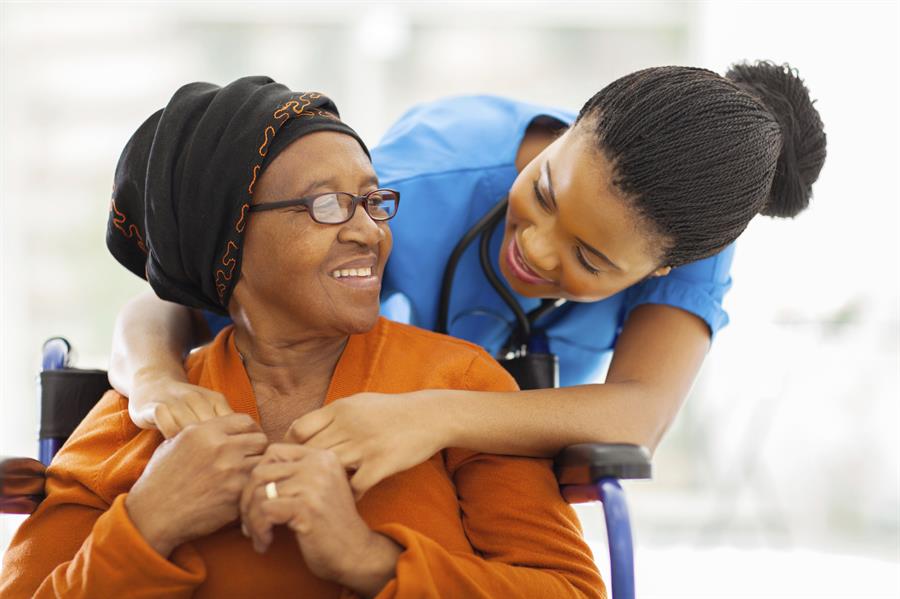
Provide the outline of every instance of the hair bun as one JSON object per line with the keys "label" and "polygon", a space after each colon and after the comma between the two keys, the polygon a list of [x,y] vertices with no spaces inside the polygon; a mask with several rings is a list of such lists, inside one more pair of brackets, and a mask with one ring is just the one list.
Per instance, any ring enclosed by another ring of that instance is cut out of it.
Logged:
{"label": "hair bun", "polygon": [[746,91],[761,101],[776,119],[781,127],[783,143],[769,197],[760,213],[768,216],[794,217],[807,207],[812,193],[812,184],[817,180],[826,156],[826,137],[820,116],[803,81],[788,64],[778,65],[769,61],[759,61],[753,64],[743,63],[733,65],[726,76]]}

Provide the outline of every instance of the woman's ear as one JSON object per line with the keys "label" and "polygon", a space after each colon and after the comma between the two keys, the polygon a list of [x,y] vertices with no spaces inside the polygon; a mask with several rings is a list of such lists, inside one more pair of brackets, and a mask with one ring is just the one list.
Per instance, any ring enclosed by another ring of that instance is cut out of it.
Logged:
{"label": "woman's ear", "polygon": [[669,265],[664,267],[661,267],[655,270],[651,275],[653,277],[660,277],[668,275],[672,269]]}

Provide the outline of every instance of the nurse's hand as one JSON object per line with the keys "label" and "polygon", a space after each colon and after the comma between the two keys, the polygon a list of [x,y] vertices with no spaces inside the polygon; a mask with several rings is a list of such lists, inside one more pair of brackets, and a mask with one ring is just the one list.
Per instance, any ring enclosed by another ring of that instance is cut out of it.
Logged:
{"label": "nurse's hand", "polygon": [[286,435],[285,439],[311,448],[328,449],[335,453],[345,469],[354,472],[350,480],[352,490],[357,499],[383,479],[427,461],[430,457],[450,444],[450,425],[452,420],[446,412],[446,402],[440,402],[437,395],[428,391],[400,394],[361,393],[340,400],[305,415],[294,422]]}
{"label": "nurse's hand", "polygon": [[286,524],[294,533],[306,565],[317,577],[336,582],[368,597],[374,596],[394,575],[401,547],[385,536],[371,530],[358,512],[343,468],[332,451],[314,449],[291,443],[269,445],[259,464],[254,468],[241,496],[240,505],[244,532],[252,538],[255,551],[266,552],[273,539],[273,526]]}
{"label": "nurse's hand", "polygon": [[224,395],[212,390],[164,377],[149,375],[136,375],[129,401],[129,414],[132,420],[138,427],[146,429],[158,429],[165,438],[169,439],[191,424],[198,424],[217,417],[234,413]]}

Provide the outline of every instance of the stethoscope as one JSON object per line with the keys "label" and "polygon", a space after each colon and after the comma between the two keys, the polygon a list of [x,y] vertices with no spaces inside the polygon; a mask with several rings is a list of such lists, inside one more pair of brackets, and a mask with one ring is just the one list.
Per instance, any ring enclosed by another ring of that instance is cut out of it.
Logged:
{"label": "stethoscope", "polygon": [[496,359],[516,380],[521,390],[559,387],[559,372],[558,357],[550,352],[548,339],[543,329],[534,326],[537,321],[566,304],[566,299],[544,299],[539,306],[526,313],[513,295],[503,284],[492,263],[489,247],[492,235],[497,225],[504,220],[508,199],[504,198],[462,236],[450,255],[443,275],[438,310],[437,332],[448,334],[449,306],[455,272],[464,251],[480,236],[479,254],[482,271],[492,287],[513,313],[517,323]]}

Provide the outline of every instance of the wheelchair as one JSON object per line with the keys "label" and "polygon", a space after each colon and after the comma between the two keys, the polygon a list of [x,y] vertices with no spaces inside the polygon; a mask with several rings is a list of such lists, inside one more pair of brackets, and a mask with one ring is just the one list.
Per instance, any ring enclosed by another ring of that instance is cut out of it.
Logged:
{"label": "wheelchair", "polygon": [[[0,457],[0,513],[32,514],[44,497],[45,470],[68,437],[106,391],[111,388],[105,371],[77,369],[70,364],[72,353],[71,345],[65,338],[55,337],[45,342],[42,353],[42,368],[39,378],[41,417],[39,437],[39,460],[23,457]],[[650,453],[643,447],[626,444],[579,444],[567,448],[554,458],[554,468],[561,494],[570,504],[599,501],[603,504],[609,545],[612,599],[635,599],[632,533],[626,500],[619,479],[648,479],[651,475]]]}

